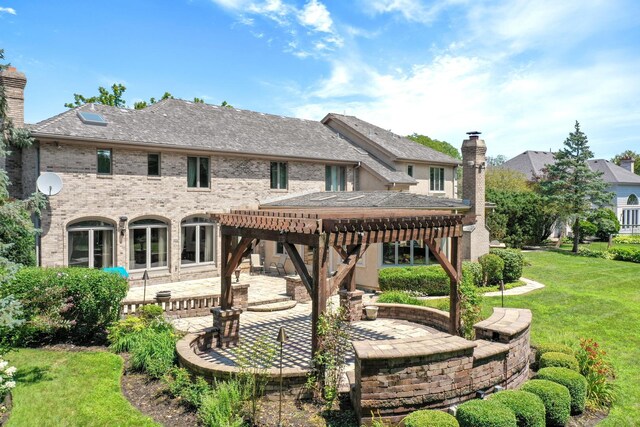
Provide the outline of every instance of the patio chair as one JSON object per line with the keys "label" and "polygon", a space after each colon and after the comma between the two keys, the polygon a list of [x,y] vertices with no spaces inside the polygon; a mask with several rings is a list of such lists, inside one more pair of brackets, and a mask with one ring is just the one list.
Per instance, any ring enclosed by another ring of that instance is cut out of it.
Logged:
{"label": "patio chair", "polygon": [[286,260],[287,256],[286,254],[281,254],[283,255],[280,255],[277,262],[271,262],[269,268],[272,269],[272,267],[275,267],[278,275],[282,275],[286,274],[285,265]]}
{"label": "patio chair", "polygon": [[259,272],[265,273],[265,268],[260,256],[260,254],[251,254],[250,257],[250,274],[253,274],[254,270],[256,270]]}

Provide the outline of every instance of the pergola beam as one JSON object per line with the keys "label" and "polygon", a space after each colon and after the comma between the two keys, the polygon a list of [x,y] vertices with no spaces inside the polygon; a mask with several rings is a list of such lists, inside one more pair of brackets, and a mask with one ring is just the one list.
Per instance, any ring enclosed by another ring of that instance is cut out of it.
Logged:
{"label": "pergola beam", "polygon": [[284,242],[283,245],[289,256],[302,282],[310,295],[314,294],[313,293],[313,279],[309,273],[305,264],[297,249],[294,245],[290,243]]}

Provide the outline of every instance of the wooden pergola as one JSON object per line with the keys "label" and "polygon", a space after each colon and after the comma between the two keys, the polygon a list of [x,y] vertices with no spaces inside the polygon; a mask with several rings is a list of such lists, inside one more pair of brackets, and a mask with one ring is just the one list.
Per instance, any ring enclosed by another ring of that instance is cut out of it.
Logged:
{"label": "wooden pergola", "polygon": [[[319,315],[325,311],[327,300],[336,289],[343,287],[348,291],[356,291],[355,268],[357,262],[371,244],[416,240],[423,240],[450,278],[450,333],[456,335],[460,329],[460,302],[459,287],[462,271],[462,249],[461,242],[463,225],[475,222],[475,218],[462,215],[414,209],[331,208],[318,213],[318,209],[296,208],[283,210],[236,210],[229,213],[212,215],[220,223],[221,239],[221,287],[222,291],[221,308],[222,312],[234,310],[231,288],[233,273],[243,258],[249,255],[261,240],[274,241],[282,243],[312,300],[312,347],[314,354],[318,347],[318,336],[317,325]],[[313,264],[310,274],[295,244],[304,245],[313,248]],[[331,246],[340,255],[342,262],[331,276],[328,271],[328,251]],[[450,259],[441,249],[441,239],[451,238]],[[229,328],[220,328],[221,334]]]}

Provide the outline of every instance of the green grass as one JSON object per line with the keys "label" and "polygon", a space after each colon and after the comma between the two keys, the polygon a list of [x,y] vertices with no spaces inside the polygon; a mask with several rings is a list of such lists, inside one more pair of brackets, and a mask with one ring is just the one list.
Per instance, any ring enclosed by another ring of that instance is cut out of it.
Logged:
{"label": "green grass", "polygon": [[[597,250],[604,251],[608,249],[608,242],[595,241],[594,242],[581,244],[578,246],[581,248],[585,248],[593,250]],[[612,243],[611,247],[629,247],[640,248],[640,244],[630,244]],[[560,249],[571,250],[573,246],[570,242],[565,244],[561,244]]]}
{"label": "green grass", "polygon": [[[505,307],[530,308],[533,314],[532,343],[564,343],[576,348],[580,338],[594,338],[606,351],[617,372],[617,401],[608,417],[599,426],[621,426],[640,425],[640,387],[637,382],[640,376],[640,264],[575,256],[569,253],[553,252],[532,252],[523,254],[530,265],[524,268],[523,276],[546,284],[545,288],[525,295],[515,296],[505,296]],[[501,305],[500,297],[484,297],[482,314],[485,319],[492,313],[492,307]],[[426,301],[429,306],[448,308],[448,299]]]}
{"label": "green grass", "polygon": [[14,406],[7,427],[32,426],[158,426],[153,420],[143,415],[128,402],[120,391],[120,379],[123,367],[122,357],[106,352],[80,352],[54,351],[38,349],[22,349],[7,355],[9,362],[18,368],[17,379],[17,387],[13,390]]}

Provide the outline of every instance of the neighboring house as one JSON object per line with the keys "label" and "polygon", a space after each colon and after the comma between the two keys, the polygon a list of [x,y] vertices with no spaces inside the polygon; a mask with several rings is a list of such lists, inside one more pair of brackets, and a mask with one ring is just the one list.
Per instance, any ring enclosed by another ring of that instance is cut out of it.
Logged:
{"label": "neighboring house", "polygon": [[[13,183],[11,190],[13,197],[26,197],[35,191],[37,177],[43,172],[54,172],[62,178],[63,190],[50,198],[39,224],[42,234],[38,242],[41,266],[126,267],[135,285],[148,270],[151,284],[216,276],[220,253],[217,224],[210,219],[210,214],[245,208],[255,209],[264,203],[321,192],[371,197],[374,193],[340,193],[357,191],[378,192],[398,191],[421,194],[421,208],[463,212],[483,212],[477,215],[484,226],[484,192],[478,206],[474,205],[475,195],[465,193],[471,204],[456,199],[456,168],[461,164],[458,160],[350,116],[329,114],[320,122],[279,116],[172,99],[167,99],[141,110],[135,110],[90,104],[72,109],[28,127],[36,141],[33,147],[15,151],[5,166]],[[376,286],[377,268],[383,265],[429,264],[430,258],[423,242],[414,241],[368,251],[362,263],[375,273],[360,273],[357,280],[360,285]],[[25,76],[14,69],[0,74],[0,83],[15,90],[8,92],[9,109],[17,126],[23,126],[23,92],[26,82]],[[275,242],[262,242],[260,248],[266,266],[278,261],[281,250]],[[469,257],[488,251],[488,241],[473,244]],[[482,141],[479,157],[472,159],[482,163],[486,149]]]}
{"label": "neighboring house", "polygon": [[[621,224],[620,234],[640,233],[640,206],[638,202],[640,197],[640,177],[633,172],[634,168],[634,160],[623,160],[619,166],[605,159],[594,159],[588,161],[589,167],[594,171],[602,172],[602,178],[609,186],[608,190],[615,194],[610,207],[616,214]],[[554,153],[541,151],[525,151],[525,152],[505,162],[502,167],[520,171],[530,180],[543,175],[545,166],[554,163]]]}

